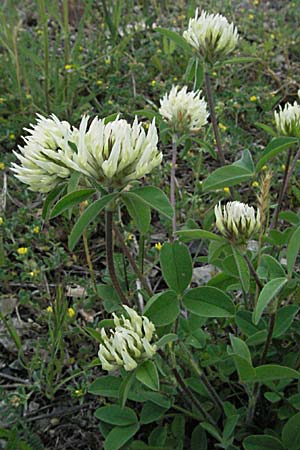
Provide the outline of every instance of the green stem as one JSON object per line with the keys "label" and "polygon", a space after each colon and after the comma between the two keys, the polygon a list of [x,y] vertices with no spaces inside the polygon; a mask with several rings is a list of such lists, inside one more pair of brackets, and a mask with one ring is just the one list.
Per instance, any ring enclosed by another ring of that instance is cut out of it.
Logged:
{"label": "green stem", "polygon": [[[64,63],[65,67],[70,61],[69,60],[69,13],[68,0],[63,0],[63,13],[64,35]],[[68,106],[67,107],[69,110],[70,106],[68,103],[68,83],[69,79],[67,71],[65,69],[64,74],[64,96]]]}
{"label": "green stem", "polygon": [[288,176],[291,157],[292,153],[291,149],[288,150],[288,151],[284,174],[280,189],[278,196],[278,200],[276,209],[270,226],[270,230],[277,227],[279,215],[282,205],[286,183]]}
{"label": "green stem", "polygon": [[113,252],[113,237],[112,233],[113,225],[113,212],[108,210],[105,211],[106,239],[106,251],[107,265],[111,280],[113,285],[121,300],[124,304],[128,305],[128,301],[123,292],[116,275],[114,263]]}
{"label": "green stem", "polygon": [[45,101],[46,105],[47,113],[50,114],[50,110],[49,85],[49,41],[48,32],[47,17],[45,7],[45,1],[43,0],[38,0],[43,29],[44,52],[44,74],[45,78],[44,83]]}
{"label": "green stem", "polygon": [[268,332],[267,338],[265,342],[264,348],[262,353],[260,361],[260,365],[263,365],[265,362],[266,357],[270,346],[271,345],[274,328],[275,326],[276,312],[273,312],[270,317],[269,327]]}
{"label": "green stem", "polygon": [[258,275],[252,264],[252,263],[246,254],[243,254],[243,257],[247,264],[250,271],[250,272],[254,278],[258,288],[260,289],[258,290],[262,290],[263,286],[263,284],[258,276]]}

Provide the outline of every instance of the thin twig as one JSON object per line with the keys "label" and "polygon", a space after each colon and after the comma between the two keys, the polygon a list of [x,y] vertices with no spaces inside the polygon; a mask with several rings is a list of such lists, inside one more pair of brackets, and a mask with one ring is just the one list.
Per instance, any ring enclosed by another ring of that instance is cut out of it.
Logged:
{"label": "thin twig", "polygon": [[172,223],[173,239],[176,232],[176,205],[175,184],[176,168],[177,150],[177,137],[175,133],[172,138],[172,159],[171,166],[170,187],[170,202],[174,210],[174,214],[172,219]]}
{"label": "thin twig", "polygon": [[265,342],[264,348],[262,353],[260,361],[260,365],[263,365],[265,362],[266,357],[271,343],[272,342],[272,338],[275,325],[276,313],[277,312],[275,312],[271,314],[270,319],[268,333],[267,338]]}
{"label": "thin twig", "polygon": [[246,262],[251,273],[254,278],[257,285],[260,291],[263,287],[264,286],[259,277],[258,276],[258,275],[252,264],[252,263],[246,254],[243,254],[243,257]]}

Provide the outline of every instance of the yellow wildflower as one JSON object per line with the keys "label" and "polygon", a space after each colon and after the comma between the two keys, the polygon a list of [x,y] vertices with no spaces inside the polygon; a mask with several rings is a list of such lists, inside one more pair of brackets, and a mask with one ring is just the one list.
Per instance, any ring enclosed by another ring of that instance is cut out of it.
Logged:
{"label": "yellow wildflower", "polygon": [[29,275],[32,277],[38,276],[37,275],[41,272],[37,269],[32,270],[34,271],[29,272]]}
{"label": "yellow wildflower", "polygon": [[113,103],[113,101],[112,100],[108,100],[107,103],[108,105],[112,105]]}
{"label": "yellow wildflower", "polygon": [[16,139],[15,138],[15,134],[14,133],[10,133],[9,138],[12,140]]}
{"label": "yellow wildflower", "polygon": [[4,170],[5,168],[5,164],[2,162],[0,162],[0,170]]}
{"label": "yellow wildflower", "polygon": [[37,35],[42,35],[43,33],[44,32],[40,29],[37,29],[36,32]]}
{"label": "yellow wildflower", "polygon": [[225,193],[230,193],[230,188],[228,187],[224,187],[223,190]]}
{"label": "yellow wildflower", "polygon": [[79,51],[81,51],[81,53],[84,49],[83,46],[80,45],[79,47]]}
{"label": "yellow wildflower", "polygon": [[179,79],[177,77],[173,77],[173,81],[177,81]]}
{"label": "yellow wildflower", "polygon": [[286,167],[285,164],[282,164],[281,166],[281,170],[284,171],[285,171]]}
{"label": "yellow wildflower", "polygon": [[71,307],[69,308],[68,309],[68,314],[70,318],[73,318],[76,314],[75,310]]}
{"label": "yellow wildflower", "polygon": [[109,57],[105,59],[105,64],[108,65],[110,64],[111,60]]}
{"label": "yellow wildflower", "polygon": [[80,397],[84,395],[84,394],[82,389],[76,389],[74,392],[75,396]]}
{"label": "yellow wildflower", "polygon": [[28,252],[28,248],[26,247],[19,247],[17,251],[19,255],[26,255]]}
{"label": "yellow wildflower", "polygon": [[151,84],[153,87],[156,86],[157,83],[156,80],[152,80],[151,83]]}
{"label": "yellow wildflower", "polygon": [[251,103],[252,102],[256,102],[257,101],[257,97],[254,95],[253,94],[250,98]]}
{"label": "yellow wildflower", "polygon": [[99,87],[100,86],[103,84],[103,81],[99,79],[99,80],[96,81],[96,83]]}
{"label": "yellow wildflower", "polygon": [[252,20],[254,19],[254,15],[253,14],[249,14],[248,17],[251,21]]}
{"label": "yellow wildflower", "polygon": [[159,251],[161,250],[162,246],[163,245],[159,242],[155,244],[155,248]]}
{"label": "yellow wildflower", "polygon": [[259,185],[260,184],[256,181],[255,180],[252,184],[253,187],[257,188]]}
{"label": "yellow wildflower", "polygon": [[263,171],[266,171],[268,168],[267,164],[266,166],[265,164],[262,168]]}
{"label": "yellow wildflower", "polygon": [[49,313],[53,313],[53,309],[52,306],[48,306],[46,309],[47,312]]}
{"label": "yellow wildflower", "polygon": [[220,125],[218,125],[220,129],[221,130],[225,132],[227,129],[227,128],[224,124],[220,123],[218,124]]}
{"label": "yellow wildflower", "polygon": [[0,215],[0,227],[2,225],[4,221],[2,217]]}
{"label": "yellow wildflower", "polygon": [[72,69],[73,68],[72,64],[66,64],[65,67],[66,72],[67,71]]}
{"label": "yellow wildflower", "polygon": [[5,98],[1,97],[0,98],[0,104],[4,103],[5,102]]}
{"label": "yellow wildflower", "polygon": [[35,226],[32,231],[34,232],[32,233],[38,234],[40,230],[40,227],[39,226]]}

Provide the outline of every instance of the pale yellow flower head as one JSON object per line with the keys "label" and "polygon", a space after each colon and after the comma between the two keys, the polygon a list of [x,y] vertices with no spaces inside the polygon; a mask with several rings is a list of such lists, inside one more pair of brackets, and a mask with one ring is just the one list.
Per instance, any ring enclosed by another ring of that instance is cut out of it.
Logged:
{"label": "pale yellow flower head", "polygon": [[97,181],[114,187],[123,185],[133,180],[139,179],[151,171],[162,162],[162,154],[158,149],[158,136],[154,119],[146,133],[141,123],[138,123],[137,116],[131,126],[126,120],[117,118],[116,120],[106,123],[104,119],[100,119],[95,117],[88,128],[88,122],[89,118],[86,116],[82,118],[79,130],[74,130],[72,137],[72,142],[77,146],[77,151],[73,156],[73,162],[70,162],[70,167]]}
{"label": "pale yellow flower head", "polygon": [[255,209],[243,203],[236,201],[228,202],[222,206],[221,203],[215,206],[216,226],[223,236],[235,243],[246,243],[254,233],[255,234],[260,228],[261,223],[260,220],[260,214],[259,210],[255,211]]}
{"label": "pale yellow flower head", "polygon": [[23,138],[26,144],[23,147],[19,146],[20,154],[14,152],[21,164],[12,163],[12,170],[17,178],[24,183],[28,185],[30,190],[46,193],[52,190],[61,181],[69,177],[70,173],[67,163],[73,152],[68,143],[71,136],[71,127],[69,123],[65,121],[61,121],[53,114],[49,119],[38,114],[37,124],[33,125],[29,129],[25,128],[29,135]]}
{"label": "pale yellow flower head", "polygon": [[277,130],[280,135],[295,137],[300,137],[300,106],[295,100],[294,104],[286,103],[284,107],[279,106],[279,110],[274,112],[274,116]]}
{"label": "pale yellow flower head", "polygon": [[206,101],[200,97],[202,91],[192,91],[188,92],[186,86],[179,90],[179,86],[173,86],[170,92],[165,94],[163,98],[160,101],[161,106],[160,107],[159,112],[163,118],[167,121],[175,132],[198,132],[207,122],[208,114]]}
{"label": "pale yellow flower head", "polygon": [[132,371],[137,367],[138,363],[144,360],[152,358],[156,352],[156,345],[151,343],[155,332],[155,326],[147,317],[141,316],[135,311],[124,304],[123,307],[130,318],[126,318],[122,314],[120,318],[113,313],[115,329],[110,329],[108,336],[104,328],[101,329],[102,342],[100,345],[98,354],[103,370],[112,371],[122,367],[127,371]]}
{"label": "pale yellow flower head", "polygon": [[183,34],[183,36],[189,44],[193,46],[201,55],[206,61],[213,62],[222,57],[232,52],[237,45],[238,37],[237,29],[234,25],[229,23],[225,17],[219,14],[209,14],[203,10],[199,17],[197,8],[194,18],[190,19],[188,29]]}

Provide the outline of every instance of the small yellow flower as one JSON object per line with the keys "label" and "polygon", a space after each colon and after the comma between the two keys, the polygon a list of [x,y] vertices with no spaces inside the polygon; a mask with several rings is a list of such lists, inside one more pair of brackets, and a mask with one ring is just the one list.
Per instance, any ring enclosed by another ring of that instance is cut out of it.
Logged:
{"label": "small yellow flower", "polygon": [[96,83],[99,87],[100,86],[103,84],[103,81],[99,79],[99,80],[96,81]]}
{"label": "small yellow flower", "polygon": [[80,397],[84,395],[84,394],[82,389],[78,389],[74,391],[75,396]]}
{"label": "small yellow flower", "polygon": [[221,130],[225,132],[227,129],[227,128],[224,124],[220,123],[218,124],[220,125],[218,125],[220,129]]}
{"label": "small yellow flower", "polygon": [[156,51],[157,54],[161,54],[162,52],[162,51],[159,47]]}
{"label": "small yellow flower", "polygon": [[37,269],[32,270],[34,271],[29,272],[29,275],[32,277],[38,276],[37,275],[41,272]]}
{"label": "small yellow flower", "polygon": [[0,104],[3,104],[5,102],[5,98],[1,97],[0,98]]}
{"label": "small yellow flower", "polygon": [[265,164],[262,168],[263,171],[266,171],[268,168],[267,164],[266,166]]}
{"label": "small yellow flower", "polygon": [[2,162],[0,162],[0,170],[4,170],[5,168],[5,164]]}
{"label": "small yellow flower", "polygon": [[2,217],[0,215],[0,227],[2,225],[4,221]]}
{"label": "small yellow flower", "polygon": [[155,244],[155,248],[159,251],[161,250],[162,246],[163,245],[159,242]]}
{"label": "small yellow flower", "polygon": [[14,133],[10,133],[9,137],[11,140],[15,140],[15,134]]}
{"label": "small yellow flower", "polygon": [[285,171],[286,167],[285,164],[282,164],[281,166],[281,170],[284,171]]}
{"label": "small yellow flower", "polygon": [[108,105],[112,105],[113,103],[113,101],[112,100],[108,100],[107,103]]}
{"label": "small yellow flower", "polygon": [[252,184],[253,187],[255,188],[259,187],[259,183],[256,181],[255,180]]}
{"label": "small yellow flower", "polygon": [[131,233],[128,233],[126,237],[126,241],[132,241],[134,237],[135,236]]}
{"label": "small yellow flower", "polygon": [[72,64],[66,64],[65,66],[65,70],[67,70],[67,71],[72,69],[73,68]]}
{"label": "small yellow flower", "polygon": [[217,77],[217,72],[215,71],[213,71],[212,74],[213,77]]}
{"label": "small yellow flower", "polygon": [[108,65],[110,64],[111,60],[109,57],[105,59],[105,64]]}
{"label": "small yellow flower", "polygon": [[19,247],[17,251],[19,255],[26,255],[28,252],[28,248],[26,247]]}
{"label": "small yellow flower", "polygon": [[179,79],[177,77],[173,77],[173,81],[177,81]]}
{"label": "small yellow flower", "polygon": [[73,318],[76,314],[75,310],[71,307],[69,308],[68,309],[68,314],[70,318]]}
{"label": "small yellow flower", "polygon": [[253,95],[250,97],[250,101],[252,102],[256,102],[257,100],[257,96]]}
{"label": "small yellow flower", "polygon": [[225,193],[230,193],[230,188],[228,187],[224,187],[223,190]]}
{"label": "small yellow flower", "polygon": [[259,5],[260,1],[261,0],[253,0],[253,4],[255,5]]}
{"label": "small yellow flower", "polygon": [[53,313],[53,309],[52,306],[48,306],[46,309],[47,312],[49,313]]}
{"label": "small yellow flower", "polygon": [[26,95],[26,99],[30,100],[32,98],[31,94],[27,93]]}
{"label": "small yellow flower", "polygon": [[40,29],[37,29],[36,32],[37,35],[42,35],[43,33],[44,32]]}
{"label": "small yellow flower", "polygon": [[147,121],[145,124],[144,122],[144,127],[147,129],[149,129],[150,125],[149,121],[148,123]]}
{"label": "small yellow flower", "polygon": [[74,357],[70,357],[69,360],[69,364],[72,365],[75,363],[75,358]]}
{"label": "small yellow flower", "polygon": [[272,33],[271,32],[270,37],[273,41],[275,39],[275,35]]}
{"label": "small yellow flower", "polygon": [[79,47],[79,51],[82,52],[84,50],[83,46],[80,45]]}
{"label": "small yellow flower", "polygon": [[40,230],[40,227],[39,226],[35,226],[32,231],[33,233],[38,234]]}
{"label": "small yellow flower", "polygon": [[157,83],[156,80],[152,80],[151,83],[152,88],[153,87],[156,86]]}
{"label": "small yellow flower", "polygon": [[249,14],[248,17],[251,21],[252,20],[254,19],[254,15],[253,14]]}

